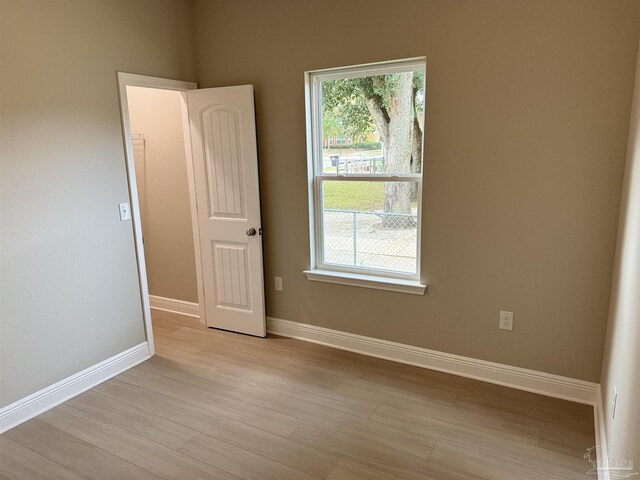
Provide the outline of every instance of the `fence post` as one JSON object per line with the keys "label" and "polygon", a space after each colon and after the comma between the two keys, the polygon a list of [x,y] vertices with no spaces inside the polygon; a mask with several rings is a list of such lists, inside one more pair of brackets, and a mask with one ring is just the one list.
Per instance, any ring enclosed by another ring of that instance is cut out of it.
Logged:
{"label": "fence post", "polygon": [[353,226],[353,265],[357,267],[357,222],[356,218],[357,212],[353,211],[353,221],[352,219]]}

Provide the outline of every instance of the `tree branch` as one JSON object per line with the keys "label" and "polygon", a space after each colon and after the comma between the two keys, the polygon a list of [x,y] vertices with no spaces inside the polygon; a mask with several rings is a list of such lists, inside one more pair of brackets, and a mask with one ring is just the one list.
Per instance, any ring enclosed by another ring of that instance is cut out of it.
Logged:
{"label": "tree branch", "polygon": [[420,173],[422,168],[422,131],[419,124],[417,117],[414,117],[413,121],[412,134],[412,147],[411,170],[412,173]]}
{"label": "tree branch", "polygon": [[413,91],[413,106],[414,116],[412,130],[412,148],[411,169],[412,173],[419,173],[422,169],[422,146],[423,141],[422,136],[422,132],[417,116],[417,98],[418,88],[414,84]]}
{"label": "tree branch", "polygon": [[365,103],[373,119],[380,136],[383,143],[387,144],[389,136],[389,117],[388,113],[381,103],[379,99],[374,96],[370,97],[365,97]]}

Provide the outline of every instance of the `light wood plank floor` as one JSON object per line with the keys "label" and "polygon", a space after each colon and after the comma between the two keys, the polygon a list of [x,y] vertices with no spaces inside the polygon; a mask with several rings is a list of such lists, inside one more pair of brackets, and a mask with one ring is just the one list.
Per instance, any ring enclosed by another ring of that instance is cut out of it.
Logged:
{"label": "light wood plank floor", "polygon": [[154,311],[156,357],[0,436],[0,480],[77,479],[118,479],[375,480],[584,479],[590,466],[582,457],[585,449],[594,445],[593,411],[590,407],[275,336],[261,339],[204,328],[195,319]]}

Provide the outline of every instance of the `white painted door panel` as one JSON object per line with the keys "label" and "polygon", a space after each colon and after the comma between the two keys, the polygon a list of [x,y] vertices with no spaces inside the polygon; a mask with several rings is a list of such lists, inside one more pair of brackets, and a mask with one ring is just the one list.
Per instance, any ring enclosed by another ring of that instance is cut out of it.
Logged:
{"label": "white painted door panel", "polygon": [[266,336],[259,187],[253,89],[252,85],[193,90],[187,93],[198,222],[200,234],[206,322],[208,326],[259,336]]}

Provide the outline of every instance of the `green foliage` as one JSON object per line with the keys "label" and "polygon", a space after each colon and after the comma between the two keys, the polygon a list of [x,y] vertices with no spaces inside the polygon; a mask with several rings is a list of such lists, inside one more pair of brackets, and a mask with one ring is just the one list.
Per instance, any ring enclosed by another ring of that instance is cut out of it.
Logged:
{"label": "green foliage", "polygon": [[[365,102],[366,98],[372,100],[379,105],[389,121],[387,113],[390,109],[391,100],[399,78],[398,74],[383,75],[344,79],[339,79],[322,82],[322,112],[323,134],[325,138],[335,136],[358,138],[364,138],[375,131],[375,125]],[[421,115],[424,110],[424,73],[415,71],[413,77],[414,94],[416,114]]]}
{"label": "green foliage", "polygon": [[323,111],[322,128],[323,126],[323,136],[324,138],[345,136],[345,132],[342,123],[338,114],[329,114],[325,115]]}
{"label": "green foliage", "polygon": [[424,110],[425,94],[424,89],[425,81],[423,72],[414,72],[413,80],[414,98],[414,104],[416,116],[421,116],[424,114]]}
{"label": "green foliage", "polygon": [[375,100],[383,109],[387,111],[390,109],[391,99],[394,91],[398,82],[398,74],[388,74],[390,75],[378,76],[372,76],[353,79],[358,85],[363,96],[367,98]]}
{"label": "green foliage", "polygon": [[375,150],[383,148],[381,142],[377,142],[373,141],[375,142],[358,142],[351,145],[350,148],[356,149],[367,150]]}
{"label": "green foliage", "polygon": [[325,138],[333,136],[362,138],[375,131],[375,127],[360,92],[354,79],[341,79],[322,82],[322,116],[323,134]]}

